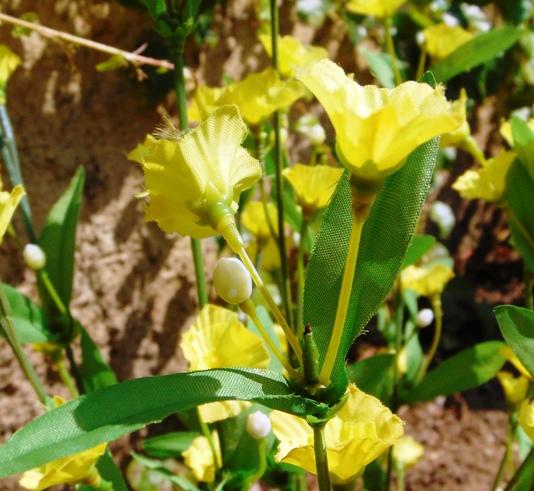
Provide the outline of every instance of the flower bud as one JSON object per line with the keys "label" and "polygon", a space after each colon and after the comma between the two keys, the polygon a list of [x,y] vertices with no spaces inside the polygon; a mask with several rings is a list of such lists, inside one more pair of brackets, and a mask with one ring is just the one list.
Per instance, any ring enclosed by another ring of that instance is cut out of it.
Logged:
{"label": "flower bud", "polygon": [[434,315],[433,310],[429,308],[426,308],[421,310],[417,313],[416,320],[416,324],[419,328],[423,328],[428,326],[432,323],[434,319]]}
{"label": "flower bud", "polygon": [[454,213],[449,205],[441,201],[437,201],[432,204],[429,215],[431,219],[437,224],[440,231],[441,237],[446,238],[451,232],[454,227],[455,223],[455,217]]}
{"label": "flower bud", "polygon": [[308,136],[310,140],[310,142],[314,145],[318,145],[322,144],[325,140],[326,138],[326,134],[324,129],[320,124],[316,124],[312,126],[311,126],[308,131]]}
{"label": "flower bud", "polygon": [[252,280],[249,273],[243,264],[239,259],[233,257],[231,258],[223,258],[219,259],[213,273],[213,278],[215,289],[218,295],[229,304],[239,304],[247,300],[252,295]]}
{"label": "flower bud", "polygon": [[256,411],[248,416],[246,429],[249,435],[254,439],[259,440],[264,438],[270,433],[271,429],[271,422],[269,417],[264,413],[260,411]]}
{"label": "flower bud", "polygon": [[45,266],[46,262],[46,256],[40,245],[28,243],[24,248],[23,253],[23,258],[27,266],[32,270],[37,271],[41,269]]}

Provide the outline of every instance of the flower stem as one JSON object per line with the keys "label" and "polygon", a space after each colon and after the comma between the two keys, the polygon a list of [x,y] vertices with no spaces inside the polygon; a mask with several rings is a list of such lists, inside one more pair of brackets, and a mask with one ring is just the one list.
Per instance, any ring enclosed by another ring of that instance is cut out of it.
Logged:
{"label": "flower stem", "polygon": [[46,270],[44,268],[36,272],[43,285],[46,289],[51,298],[55,305],[61,315],[67,315],[68,311],[65,305],[59,295],[56,289],[52,283]]}
{"label": "flower stem", "polygon": [[333,330],[319,376],[319,382],[325,386],[329,385],[332,371],[336,360],[343,333],[356,270],[357,260],[362,230],[370,208],[370,204],[361,204],[353,206],[351,232],[340,290]]}
{"label": "flower stem", "polygon": [[501,459],[497,473],[495,477],[494,482],[492,487],[492,491],[497,491],[504,476],[504,472],[506,468],[506,466],[512,455],[513,446],[515,431],[516,431],[517,423],[513,423],[511,416],[510,419],[508,431],[506,442],[505,450]]}
{"label": "flower stem", "polygon": [[302,226],[301,226],[297,260],[297,336],[302,336],[304,331],[304,317],[303,313],[304,309],[304,292],[305,282],[304,259],[304,247],[307,230],[307,221],[303,216]]}
{"label": "flower stem", "polygon": [[418,81],[420,80],[424,72],[424,70],[426,63],[427,53],[425,48],[421,46],[421,51],[419,59],[418,66],[416,73],[415,80]]}
{"label": "flower stem", "polygon": [[[176,102],[180,124],[180,129],[183,131],[187,130],[189,126],[187,112],[187,105],[184,76],[183,77],[184,67],[184,44],[180,43],[177,47],[175,64],[174,69],[175,80]],[[208,294],[203,263],[202,250],[200,240],[191,238],[190,241],[193,258],[197,287],[197,292],[199,307],[202,308],[208,301]]]}
{"label": "flower stem", "polygon": [[62,381],[69,391],[70,394],[73,399],[78,397],[79,393],[73,378],[69,372],[66,367],[63,359],[58,359],[55,363],[60,377]]}
{"label": "flower stem", "polygon": [[405,491],[405,468],[403,464],[402,463],[396,466],[397,487],[397,491]]}
{"label": "flower stem", "polygon": [[534,460],[534,445],[528,454],[525,458],[508,483],[504,489],[504,491],[510,491],[514,490],[517,485],[525,472],[528,470],[530,464],[532,464]]}
{"label": "flower stem", "polygon": [[391,29],[392,20],[389,16],[385,21],[384,25],[385,29],[386,43],[386,47],[387,51],[390,56],[392,63],[392,67],[396,84],[399,85],[402,81],[402,77],[398,65],[398,61],[394,45]]}
{"label": "flower stem", "polygon": [[435,317],[435,323],[434,334],[431,345],[427,354],[424,360],[417,378],[417,382],[421,382],[425,375],[436,352],[438,347],[441,336],[442,330],[442,321],[443,315],[440,295],[438,294],[431,299]]}
{"label": "flower stem", "polygon": [[197,416],[200,429],[203,436],[207,439],[213,459],[216,468],[221,468],[222,464],[221,460],[217,451],[215,445],[210,429],[207,423],[202,419],[200,411],[197,405]]}
{"label": "flower stem", "polygon": [[331,486],[328,466],[327,451],[324,433],[325,423],[312,425],[314,437],[314,449],[316,464],[317,475],[319,491],[331,491]]}

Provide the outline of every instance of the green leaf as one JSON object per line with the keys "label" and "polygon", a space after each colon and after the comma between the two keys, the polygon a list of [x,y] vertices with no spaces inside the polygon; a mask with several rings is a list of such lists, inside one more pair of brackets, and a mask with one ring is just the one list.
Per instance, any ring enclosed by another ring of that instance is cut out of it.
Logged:
{"label": "green leaf", "polygon": [[173,432],[145,439],[142,443],[142,448],[144,452],[151,456],[160,458],[179,457],[183,452],[189,448],[193,440],[201,434],[197,432]]}
{"label": "green leaf", "polygon": [[81,349],[82,353],[81,374],[85,391],[88,393],[116,384],[118,381],[116,374],[104,359],[98,347],[84,328],[80,326],[81,338]]}
{"label": "green leaf", "polygon": [[435,237],[430,235],[417,235],[413,237],[413,238],[407,250],[402,266],[403,269],[415,263],[419,260],[435,245],[436,241]]}
{"label": "green leaf", "polygon": [[490,380],[502,367],[505,361],[501,351],[504,344],[498,341],[489,341],[472,346],[449,358],[427,374],[419,385],[404,397],[406,401],[411,402],[431,400],[440,395],[449,395],[474,388]]}
{"label": "green leaf", "polygon": [[511,120],[511,126],[513,138],[514,149],[517,153],[520,160],[527,170],[532,181],[534,181],[534,133],[527,123],[515,115]]}
{"label": "green leaf", "polygon": [[324,417],[328,410],[328,406],[297,395],[281,375],[267,370],[237,369],[219,369],[134,379],[88,394],[48,412],[19,429],[0,450],[0,478],[24,471],[58,458],[80,452],[104,442],[109,442],[152,423],[160,421],[171,414],[209,402],[238,399],[258,402],[266,406],[288,412],[303,417],[310,415]]}
{"label": "green leaf", "polygon": [[378,53],[365,48],[360,51],[369,65],[370,70],[373,75],[378,81],[380,85],[386,88],[391,88],[395,87],[394,75],[390,58],[387,54],[378,52]]}
{"label": "green leaf", "polygon": [[[405,254],[414,232],[428,190],[435,165],[439,142],[436,138],[419,147],[408,157],[404,166],[397,172],[386,179],[384,187],[375,200],[363,229],[355,277],[343,336],[333,372],[330,398],[339,398],[345,390],[347,380],[344,365],[345,356],[355,339],[362,331],[389,293],[400,271]],[[304,311],[304,322],[311,325],[319,350],[322,364],[330,338],[335,316],[351,228],[351,193],[347,172],[340,181],[323,219],[307,269],[305,288]]]}
{"label": "green leaf", "polygon": [[128,491],[128,488],[121,472],[114,460],[108,448],[103,456],[99,460],[97,464],[97,469],[101,477],[106,481],[112,483],[113,487],[113,491]]}
{"label": "green leaf", "polygon": [[33,344],[54,342],[55,338],[54,333],[50,331],[43,313],[42,309],[28,298],[9,285],[1,284],[10,306],[12,316],[15,326],[18,339],[20,343],[25,344],[29,343]]}
{"label": "green leaf", "polygon": [[510,26],[505,26],[476,36],[456,49],[456,50],[445,58],[432,65],[430,69],[438,82],[444,82],[461,73],[466,72],[477,66],[487,62],[495,58],[507,50],[517,42],[521,35],[521,30],[515,28]]}
{"label": "green leaf", "polygon": [[534,312],[525,308],[509,305],[501,305],[494,310],[501,332],[506,342],[514,352],[527,370],[534,378]]}
{"label": "green leaf", "polygon": [[[30,36],[34,32],[32,29],[17,25],[13,27],[11,33],[12,37],[16,38],[20,38]],[[20,19],[32,23],[39,23],[39,17],[37,13],[33,12],[27,12],[20,15]]]}
{"label": "green leaf", "polygon": [[[39,242],[47,257],[46,270],[63,303],[68,307],[71,299],[73,274],[76,231],[81,204],[85,173],[83,168],[79,167],[68,187],[52,208],[45,223]],[[47,310],[54,311],[55,307],[44,286],[40,285],[41,296]]]}
{"label": "green leaf", "polygon": [[395,355],[391,354],[379,354],[360,361],[348,367],[348,376],[350,381],[355,383],[362,390],[380,399],[382,402],[387,403],[392,393],[393,381],[393,369],[395,361]]}
{"label": "green leaf", "polygon": [[122,56],[117,54],[112,56],[106,60],[96,65],[95,68],[98,72],[104,72],[117,70],[128,66],[128,61]]}
{"label": "green leaf", "polygon": [[[263,306],[259,305],[256,309],[258,317],[275,346],[282,349],[279,339],[274,328],[274,325],[268,312]],[[273,353],[271,349],[267,345],[266,347],[270,357],[269,369],[281,373],[283,372],[283,366]],[[260,338],[263,337],[253,322],[249,319],[247,326],[248,329]]]}

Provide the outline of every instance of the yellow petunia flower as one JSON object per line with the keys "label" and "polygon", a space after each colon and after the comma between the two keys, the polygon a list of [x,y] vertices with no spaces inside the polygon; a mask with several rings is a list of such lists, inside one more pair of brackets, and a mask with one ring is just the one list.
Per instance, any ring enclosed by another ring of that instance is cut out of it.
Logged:
{"label": "yellow petunia flower", "polygon": [[397,11],[400,6],[406,2],[406,0],[349,0],[345,7],[349,12],[382,18],[390,17]]}
{"label": "yellow petunia flower", "polygon": [[271,230],[269,225],[269,221],[275,233],[278,234],[278,214],[276,206],[272,203],[268,202],[265,207],[261,201],[249,201],[245,206],[241,215],[241,219],[243,226],[261,242],[267,242],[272,236]]}
{"label": "yellow petunia flower", "polygon": [[129,159],[140,163],[144,169],[146,193],[149,198],[146,214],[146,221],[156,221],[164,231],[170,233],[175,232],[196,238],[202,238],[217,234],[235,214],[240,193],[254,184],[261,177],[261,165],[240,146],[247,134],[247,129],[241,118],[237,107],[230,105],[220,107],[196,128],[174,140],[168,139],[159,139],[149,136],[128,155]]}
{"label": "yellow petunia flower", "polygon": [[221,453],[219,440],[217,432],[213,432],[212,437],[218,462],[214,463],[214,456],[207,438],[204,436],[198,436],[193,440],[191,445],[183,454],[185,464],[192,470],[196,480],[202,482],[214,482],[216,469],[220,467],[221,459]]}
{"label": "yellow petunia flower", "polygon": [[521,427],[533,442],[534,440],[534,399],[525,399],[521,404],[519,411],[518,421]]}
{"label": "yellow petunia flower", "polygon": [[452,186],[464,199],[481,199],[490,202],[499,201],[502,197],[504,193],[506,185],[506,176],[509,168],[516,157],[515,153],[511,151],[502,152],[494,158],[488,160],[484,163],[476,170],[469,170],[457,178]]}
{"label": "yellow petunia flower", "polygon": [[439,60],[446,57],[472,38],[473,34],[458,26],[450,26],[444,23],[434,25],[430,26],[423,30],[424,40],[423,46],[427,53],[434,59]]}
{"label": "yellow petunia flower", "polygon": [[507,403],[511,407],[517,407],[526,397],[529,385],[529,379],[521,375],[517,376],[517,377],[510,373],[505,371],[499,371],[496,376],[502,387]]}
{"label": "yellow petunia flower", "polygon": [[[195,323],[183,334],[180,346],[191,370],[204,370],[216,368],[240,367],[265,368],[269,365],[269,355],[261,339],[250,331],[240,322],[236,313],[219,306],[208,304],[201,310]],[[239,414],[249,403],[241,401],[224,401],[205,404],[199,407],[200,413],[203,420],[209,423],[222,420]]]}
{"label": "yellow petunia flower", "polygon": [[[396,443],[403,433],[403,422],[376,398],[361,391],[352,383],[348,389],[348,398],[344,406],[324,427],[328,461],[332,480],[336,484],[341,484],[352,480],[360,475],[368,464],[378,457],[391,446]],[[271,416],[273,431],[280,442],[276,455],[276,460],[295,465],[315,474],[316,468],[313,441],[313,431],[304,419],[279,411],[272,411]]]}
{"label": "yellow petunia flower", "polygon": [[418,463],[424,454],[424,446],[410,436],[406,435],[401,437],[393,447],[392,454],[393,458],[398,464],[402,464],[404,468],[408,468],[412,467]]}
{"label": "yellow petunia flower", "polygon": [[192,121],[198,120],[199,116],[205,117],[218,107],[229,104],[238,106],[244,120],[251,126],[255,126],[270,116],[277,110],[287,108],[304,94],[302,88],[295,80],[287,81],[281,80],[276,72],[270,67],[259,73],[252,73],[242,80],[222,88],[197,88],[194,96],[192,105],[189,109],[189,116]]}
{"label": "yellow petunia flower", "polygon": [[9,79],[12,74],[20,64],[22,59],[17,55],[6,46],[4,45],[0,45],[0,104],[5,104],[6,100],[6,92],[7,84]]}
{"label": "yellow petunia flower", "polygon": [[319,210],[327,206],[336,188],[336,186],[343,173],[342,169],[324,165],[309,166],[301,164],[297,164],[292,167],[284,169],[283,175],[289,182],[293,188],[297,196],[297,200],[302,209],[303,214],[310,219]]}
{"label": "yellow petunia flower", "polygon": [[[501,124],[500,129],[500,133],[501,135],[510,146],[513,147],[514,142],[513,141],[512,130],[510,121],[506,121]],[[534,130],[534,118],[530,118],[527,123],[529,127],[533,132]]]}
{"label": "yellow petunia flower", "polygon": [[14,213],[20,201],[25,194],[25,192],[21,185],[17,185],[9,192],[2,190],[2,182],[0,178],[0,245],[10,223]]}
{"label": "yellow petunia flower", "polygon": [[[326,49],[322,47],[305,45],[299,40],[292,36],[286,35],[279,38],[278,42],[279,62],[279,71],[283,77],[289,77],[294,76],[295,70],[312,62],[320,60],[328,57],[328,53]],[[272,51],[271,36],[268,34],[260,34],[259,38],[268,55],[272,57]]]}
{"label": "yellow petunia flower", "polygon": [[462,114],[458,107],[450,104],[445,98],[443,89],[440,85],[435,89],[424,83],[406,82],[393,89],[385,89],[374,86],[361,86],[345,73],[341,67],[328,60],[322,60],[309,65],[296,76],[319,100],[328,114],[336,132],[336,147],[339,159],[360,182],[380,184],[386,176],[394,172],[401,167],[406,157],[419,146],[432,138],[441,134],[453,131],[463,123]]}
{"label": "yellow petunia flower", "polygon": [[403,289],[410,289],[414,291],[419,295],[431,298],[441,294],[445,288],[446,284],[454,277],[454,273],[450,267],[440,263],[437,263],[431,266],[423,266],[421,267],[413,265],[408,267],[403,270],[400,277],[401,285]]}

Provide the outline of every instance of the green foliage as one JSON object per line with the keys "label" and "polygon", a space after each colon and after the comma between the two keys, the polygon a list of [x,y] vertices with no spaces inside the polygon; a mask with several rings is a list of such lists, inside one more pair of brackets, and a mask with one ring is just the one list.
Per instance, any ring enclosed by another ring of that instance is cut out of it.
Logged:
{"label": "green foliage", "polygon": [[392,354],[378,354],[362,360],[348,367],[348,375],[350,382],[354,382],[360,389],[380,399],[382,402],[387,403],[391,395],[393,387],[393,370],[396,356]]}
{"label": "green foliage", "polygon": [[79,326],[79,330],[81,333],[81,349],[82,353],[81,374],[85,392],[92,392],[116,384],[118,381],[115,373],[103,358],[101,352],[88,333],[83,327]]}
{"label": "green foliage", "polygon": [[402,266],[403,269],[417,262],[436,244],[436,240],[434,236],[428,235],[415,235],[412,240],[407,250]]}
{"label": "green foliage", "polygon": [[183,452],[189,448],[193,440],[201,434],[197,432],[172,432],[145,439],[142,443],[142,448],[144,452],[153,457],[162,458],[179,457]]}
{"label": "green foliage", "polygon": [[517,153],[519,158],[527,170],[533,183],[534,181],[534,133],[526,122],[515,116],[511,118],[511,125],[514,149]]}
{"label": "green foliage", "polygon": [[106,60],[96,65],[96,70],[100,72],[104,72],[117,70],[128,66],[128,62],[123,56],[119,55],[114,55]]}
{"label": "green foliage", "polygon": [[386,88],[393,88],[395,85],[394,75],[390,57],[384,53],[378,53],[365,48],[362,49],[362,53],[366,60],[372,73],[378,81],[380,85]]}

